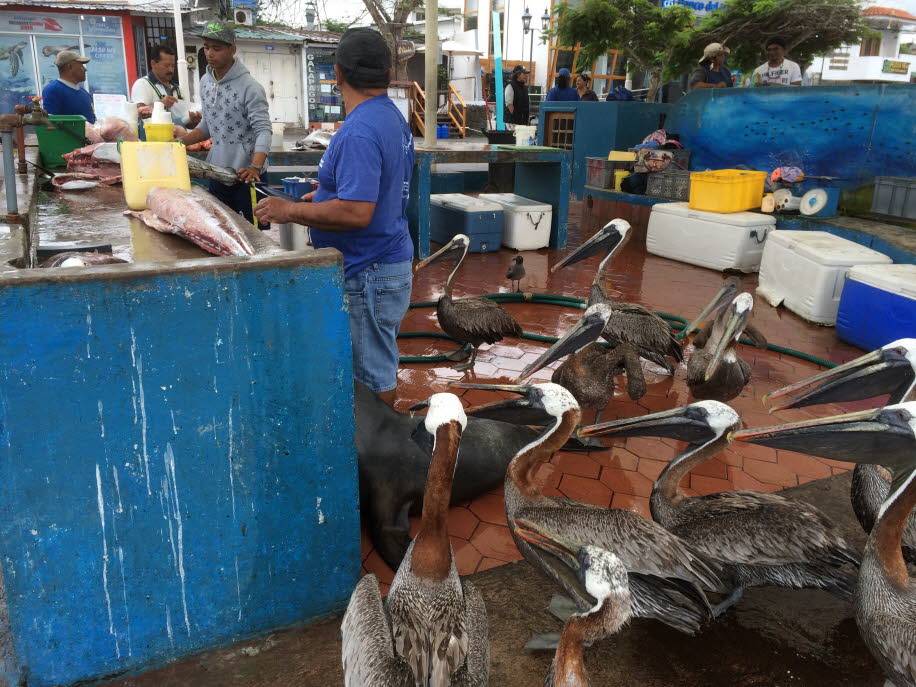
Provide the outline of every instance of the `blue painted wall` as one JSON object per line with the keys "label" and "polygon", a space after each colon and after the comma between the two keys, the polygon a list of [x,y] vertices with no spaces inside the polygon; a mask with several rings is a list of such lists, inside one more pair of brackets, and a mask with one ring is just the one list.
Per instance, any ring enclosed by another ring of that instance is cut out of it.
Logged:
{"label": "blue painted wall", "polygon": [[335,251],[317,251],[308,259],[299,254],[272,258],[202,260],[205,270],[191,270],[189,261],[167,266],[98,269],[90,279],[35,280],[36,270],[0,277],[0,545],[16,658],[31,687],[65,684],[147,666],[328,613],[344,605],[360,572],[357,471],[353,434],[350,338],[339,259]]}
{"label": "blue painted wall", "polygon": [[916,176],[916,85],[904,84],[832,86],[796,88],[767,88],[705,89],[690,93],[677,104],[666,127],[669,131],[679,133],[684,144],[692,150],[691,170],[731,168],[739,164],[766,171],[785,165],[799,166],[809,175],[840,177],[837,185],[844,188],[854,188],[873,181],[875,176]]}

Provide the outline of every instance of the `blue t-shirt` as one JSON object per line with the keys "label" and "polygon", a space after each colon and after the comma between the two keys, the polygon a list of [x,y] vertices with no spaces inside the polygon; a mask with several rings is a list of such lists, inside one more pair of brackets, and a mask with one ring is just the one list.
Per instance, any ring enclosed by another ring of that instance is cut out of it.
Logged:
{"label": "blue t-shirt", "polygon": [[568,101],[572,102],[580,100],[577,90],[571,86],[565,88],[561,88],[558,86],[554,86],[549,91],[545,99],[546,102]]}
{"label": "blue t-shirt", "polygon": [[414,161],[413,139],[404,117],[387,95],[380,95],[358,105],[347,117],[340,129],[332,138],[319,166],[319,188],[312,201],[321,202],[337,198],[350,201],[376,202],[375,209],[369,226],[345,232],[333,232],[311,229],[311,237],[314,247],[333,247],[341,251],[344,257],[345,277],[349,278],[361,272],[374,263],[394,263],[413,259],[413,245],[408,229],[406,213]]}
{"label": "blue t-shirt", "polygon": [[75,89],[56,79],[47,84],[43,90],[42,95],[43,99],[42,106],[49,114],[58,115],[83,115],[90,124],[94,124],[96,120],[93,108],[93,100],[89,93],[81,88]]}

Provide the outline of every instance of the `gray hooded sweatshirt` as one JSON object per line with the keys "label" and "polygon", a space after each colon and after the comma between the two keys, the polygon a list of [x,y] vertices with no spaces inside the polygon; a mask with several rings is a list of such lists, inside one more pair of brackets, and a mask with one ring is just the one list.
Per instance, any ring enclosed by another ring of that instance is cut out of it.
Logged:
{"label": "gray hooded sweatshirt", "polygon": [[207,156],[207,162],[239,170],[250,165],[255,152],[269,153],[272,130],[265,91],[237,57],[232,66],[222,79],[217,81],[210,66],[200,82],[202,109],[202,119],[197,128],[212,138],[213,144]]}

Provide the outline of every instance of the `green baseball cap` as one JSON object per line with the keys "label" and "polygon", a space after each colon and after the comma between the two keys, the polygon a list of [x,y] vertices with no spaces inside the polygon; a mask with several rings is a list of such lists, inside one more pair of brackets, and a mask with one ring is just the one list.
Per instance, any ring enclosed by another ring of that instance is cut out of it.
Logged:
{"label": "green baseball cap", "polygon": [[226,22],[220,21],[211,21],[206,24],[201,38],[219,41],[231,45],[235,45],[237,38],[233,27]]}

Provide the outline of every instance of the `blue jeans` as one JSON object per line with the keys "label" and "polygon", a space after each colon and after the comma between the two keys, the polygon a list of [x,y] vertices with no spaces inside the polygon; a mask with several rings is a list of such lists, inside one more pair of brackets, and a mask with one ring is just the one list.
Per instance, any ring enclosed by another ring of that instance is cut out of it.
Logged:
{"label": "blue jeans", "polygon": [[407,311],[410,301],[412,281],[412,261],[384,264],[374,263],[361,272],[345,280],[345,285],[351,330],[353,369],[354,378],[363,383],[375,393],[381,393],[396,388],[399,356],[396,338],[403,318]]}

